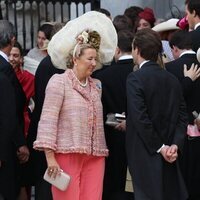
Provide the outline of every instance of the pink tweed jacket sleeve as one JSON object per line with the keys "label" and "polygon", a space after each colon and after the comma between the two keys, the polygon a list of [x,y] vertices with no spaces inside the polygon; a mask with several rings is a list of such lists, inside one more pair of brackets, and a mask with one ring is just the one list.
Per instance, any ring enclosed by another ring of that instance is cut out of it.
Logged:
{"label": "pink tweed jacket sleeve", "polygon": [[42,111],[40,120],[38,126],[37,140],[34,144],[35,147],[48,148],[55,150],[56,150],[57,146],[56,142],[57,138],[57,134],[58,122],[60,110],[62,107],[62,105],[64,97],[64,81],[63,79],[56,76],[53,76],[50,80],[47,86],[46,91],[44,103]]}
{"label": "pink tweed jacket sleeve", "polygon": [[89,77],[89,91],[79,85],[76,79],[72,75],[71,71],[67,70],[64,74],[57,74],[52,77],[49,82],[46,89],[46,94],[41,116],[38,127],[37,138],[33,145],[35,149],[43,150],[45,148],[49,148],[59,153],[82,153],[91,154],[99,156],[108,156],[108,151],[105,140],[103,124],[103,117],[101,99],[101,93],[100,82]]}

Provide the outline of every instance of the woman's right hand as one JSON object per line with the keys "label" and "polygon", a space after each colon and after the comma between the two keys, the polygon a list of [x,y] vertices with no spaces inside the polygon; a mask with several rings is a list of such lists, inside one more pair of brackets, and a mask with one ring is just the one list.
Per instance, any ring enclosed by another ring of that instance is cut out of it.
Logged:
{"label": "woman's right hand", "polygon": [[48,174],[51,178],[53,175],[53,178],[56,178],[57,174],[58,176],[62,170],[61,171],[60,167],[55,158],[54,151],[50,150],[51,149],[46,149],[45,151],[46,161],[47,159],[48,170]]}
{"label": "woman's right hand", "polygon": [[199,79],[200,73],[200,69],[197,64],[194,64],[194,62],[188,70],[187,71],[187,66],[188,65],[184,64],[184,75],[185,77],[189,77],[192,81],[195,81],[198,77]]}

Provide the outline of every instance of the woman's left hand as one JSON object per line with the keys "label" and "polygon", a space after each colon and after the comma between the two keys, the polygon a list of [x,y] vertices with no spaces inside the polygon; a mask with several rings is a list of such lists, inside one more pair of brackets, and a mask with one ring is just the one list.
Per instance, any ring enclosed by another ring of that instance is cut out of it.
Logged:
{"label": "woman's left hand", "polygon": [[45,150],[45,154],[47,162],[48,168],[48,174],[51,178],[53,175],[53,178],[56,178],[57,174],[58,176],[62,170],[61,171],[60,167],[55,158],[54,151],[50,150]]}
{"label": "woman's left hand", "polygon": [[50,177],[53,176],[53,178],[56,178],[57,174],[58,176],[62,170],[61,170],[59,165],[53,164],[55,165],[49,165],[48,168],[48,174]]}

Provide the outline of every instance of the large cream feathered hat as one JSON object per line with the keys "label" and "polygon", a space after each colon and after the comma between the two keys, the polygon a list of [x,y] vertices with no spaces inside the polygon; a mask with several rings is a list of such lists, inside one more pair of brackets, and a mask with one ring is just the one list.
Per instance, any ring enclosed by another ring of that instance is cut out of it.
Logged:
{"label": "large cream feathered hat", "polygon": [[50,56],[52,62],[56,68],[63,69],[65,70],[67,68],[66,64],[69,58],[70,53],[75,47],[77,43],[77,36],[81,34],[87,30],[94,31],[98,32],[101,38],[99,52],[98,50],[99,56],[99,62],[102,64],[109,63],[113,58],[117,45],[117,34],[112,22],[106,15],[96,11],[90,11],[75,19],[70,21],[58,32],[54,35],[48,45],[48,53]]}

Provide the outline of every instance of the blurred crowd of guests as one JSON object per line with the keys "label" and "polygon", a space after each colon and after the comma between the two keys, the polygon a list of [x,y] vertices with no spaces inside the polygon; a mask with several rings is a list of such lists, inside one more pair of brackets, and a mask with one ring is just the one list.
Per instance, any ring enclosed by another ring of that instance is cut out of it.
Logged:
{"label": "blurred crowd of guests", "polygon": [[[185,0],[185,15],[181,19],[175,18],[158,21],[151,8],[142,8],[135,6],[126,9],[123,15],[117,15],[113,20],[108,10],[102,8],[96,11],[107,17],[104,26],[97,28],[95,22],[87,23],[88,17],[78,18],[71,22],[64,24],[56,22],[46,22],[38,29],[36,47],[32,49],[25,55],[21,46],[16,40],[16,34],[13,24],[6,20],[0,20],[0,174],[0,200],[31,200],[31,186],[35,187],[35,200],[47,199],[92,200],[118,200],[122,199],[151,200],[199,200],[200,166],[199,156],[200,136],[200,63],[200,2],[196,0]],[[50,176],[57,175],[62,168],[72,176],[71,185],[66,192],[61,192],[42,179],[47,168]],[[121,119],[115,124],[107,124],[107,115],[116,113],[124,115],[126,119]],[[125,192],[127,172],[128,167],[132,178],[134,194]],[[114,51],[112,61],[105,58],[109,55],[108,47]],[[97,70],[99,56],[102,60],[103,66]],[[102,40],[106,48],[102,50]],[[102,19],[101,14],[96,23]]]}

